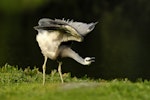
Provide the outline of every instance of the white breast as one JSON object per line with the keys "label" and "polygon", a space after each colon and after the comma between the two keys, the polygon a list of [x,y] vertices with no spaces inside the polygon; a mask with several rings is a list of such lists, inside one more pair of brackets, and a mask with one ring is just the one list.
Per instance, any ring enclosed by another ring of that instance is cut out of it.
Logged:
{"label": "white breast", "polygon": [[60,41],[58,41],[58,37],[60,33],[56,31],[50,32],[43,30],[41,32],[40,30],[36,38],[36,39],[39,45],[39,47],[40,47],[43,54],[43,55],[48,57],[52,59],[55,59],[58,48],[59,44],[60,46]]}

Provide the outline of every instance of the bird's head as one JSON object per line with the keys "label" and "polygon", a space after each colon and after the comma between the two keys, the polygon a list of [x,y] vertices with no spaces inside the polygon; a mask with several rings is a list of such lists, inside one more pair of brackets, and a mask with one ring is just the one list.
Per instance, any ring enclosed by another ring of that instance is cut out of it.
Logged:
{"label": "bird's head", "polygon": [[84,60],[85,65],[89,65],[93,62],[95,62],[94,58],[95,60],[95,57],[86,57]]}

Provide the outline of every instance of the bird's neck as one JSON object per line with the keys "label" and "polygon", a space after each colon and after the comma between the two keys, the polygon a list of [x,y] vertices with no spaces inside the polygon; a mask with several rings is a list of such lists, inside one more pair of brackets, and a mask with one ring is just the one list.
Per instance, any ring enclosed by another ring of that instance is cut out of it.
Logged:
{"label": "bird's neck", "polygon": [[69,57],[73,59],[79,63],[83,65],[87,65],[87,64],[84,59],[80,56],[77,54],[79,53],[77,53],[70,48],[68,47],[64,48],[63,49],[61,52],[61,56],[64,57]]}

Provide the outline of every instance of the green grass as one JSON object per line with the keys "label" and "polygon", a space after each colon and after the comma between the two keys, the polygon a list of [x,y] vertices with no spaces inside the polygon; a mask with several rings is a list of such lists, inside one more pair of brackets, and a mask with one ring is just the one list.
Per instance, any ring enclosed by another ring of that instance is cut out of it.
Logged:
{"label": "green grass", "polygon": [[42,73],[38,71],[37,67],[32,70],[29,68],[24,69],[26,70],[19,69],[16,67],[6,64],[6,65],[0,68],[0,99],[3,100],[150,100],[150,81],[144,81],[134,82],[134,83],[126,79],[119,80],[115,79],[110,81],[102,80],[91,80],[85,77],[79,79],[75,77],[74,78],[70,77],[70,76],[69,72],[63,75],[65,82],[63,85],[60,80],[59,75],[55,70],[50,73],[52,74],[46,75],[46,83],[43,87],[42,82]]}

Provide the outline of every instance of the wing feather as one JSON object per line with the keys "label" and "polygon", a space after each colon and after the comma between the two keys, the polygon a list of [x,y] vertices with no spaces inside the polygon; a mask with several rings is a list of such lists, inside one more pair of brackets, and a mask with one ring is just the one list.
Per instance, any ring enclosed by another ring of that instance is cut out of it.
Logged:
{"label": "wing feather", "polygon": [[79,35],[77,31],[65,22],[63,21],[57,20],[53,20],[45,18],[41,19],[40,19],[38,23],[39,25],[40,26],[35,26],[34,28],[39,31],[43,30],[52,31],[58,31],[62,34],[59,35],[62,35],[63,41],[76,41],[80,42],[83,41],[83,38],[80,34]]}
{"label": "wing feather", "polygon": [[57,19],[53,20],[48,18],[43,18],[41,19],[40,19],[38,23],[39,25],[40,26],[35,26],[34,28],[39,31],[40,30],[54,31],[58,31],[62,34],[63,34],[64,41],[70,40],[74,39],[73,40],[80,42],[83,41],[83,36],[87,35],[87,34],[93,30],[95,26],[98,22],[92,23],[88,23],[90,24],[79,22],[75,22],[72,20],[67,20],[61,19],[63,20]]}

